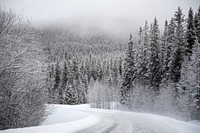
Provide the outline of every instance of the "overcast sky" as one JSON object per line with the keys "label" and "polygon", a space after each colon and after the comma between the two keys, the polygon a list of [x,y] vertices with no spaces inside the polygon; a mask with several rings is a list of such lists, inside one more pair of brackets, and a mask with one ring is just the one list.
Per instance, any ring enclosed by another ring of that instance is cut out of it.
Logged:
{"label": "overcast sky", "polygon": [[200,0],[0,0],[0,3],[6,7],[11,8],[20,13],[22,13],[28,17],[34,25],[62,25],[78,27],[83,30],[93,29],[97,28],[104,31],[108,31],[114,33],[119,33],[128,34],[131,32],[136,32],[139,28],[139,27],[144,25],[144,21],[147,20],[150,24],[156,15],[161,28],[164,24],[164,21],[173,17],[174,13],[177,9],[178,6],[180,6],[186,16],[190,6],[196,11],[200,4]]}

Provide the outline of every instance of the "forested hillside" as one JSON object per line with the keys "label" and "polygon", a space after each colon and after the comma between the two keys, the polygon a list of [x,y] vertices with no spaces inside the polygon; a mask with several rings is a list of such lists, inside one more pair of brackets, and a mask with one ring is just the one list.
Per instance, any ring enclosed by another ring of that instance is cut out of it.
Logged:
{"label": "forested hillside", "polygon": [[[124,107],[133,111],[149,112],[161,114],[186,120],[195,119],[199,118],[199,98],[200,94],[199,83],[199,35],[200,7],[194,14],[191,8],[186,16],[182,13],[181,7],[178,7],[178,9],[170,20],[165,22],[164,29],[160,30],[157,18],[150,24],[146,21],[144,26],[139,28],[138,36],[133,38],[131,34],[130,40],[123,41],[123,40],[110,39],[104,36],[95,35],[82,38],[74,37],[75,39],[68,40],[65,45],[57,45],[57,47],[49,50],[55,50],[63,46],[64,52],[55,52],[56,55],[62,53],[49,68],[49,72],[48,81],[52,81],[49,89],[50,93],[50,101],[54,103],[75,104],[85,103],[90,102],[92,107],[105,108],[113,108],[117,102],[123,103]],[[70,47],[66,44],[75,43]],[[84,49],[82,49],[82,45],[84,45]]]}
{"label": "forested hillside", "polygon": [[[88,34],[80,34],[69,29],[51,27],[35,28],[23,16],[17,15],[14,11],[1,7],[0,10],[0,113],[0,130],[4,129],[39,125],[46,117],[48,113],[45,104],[67,104],[72,105],[90,103],[91,107],[109,109],[113,109],[117,106],[124,110],[153,113],[187,121],[191,120],[200,119],[200,6],[196,12],[191,7],[185,16],[179,6],[177,10],[170,20],[166,20],[165,24],[159,24],[159,18],[154,18],[152,22],[145,21],[144,26],[139,28],[137,36],[131,36],[125,39],[119,36],[111,36],[102,33],[96,32]],[[160,25],[164,25],[164,29],[160,29]]]}

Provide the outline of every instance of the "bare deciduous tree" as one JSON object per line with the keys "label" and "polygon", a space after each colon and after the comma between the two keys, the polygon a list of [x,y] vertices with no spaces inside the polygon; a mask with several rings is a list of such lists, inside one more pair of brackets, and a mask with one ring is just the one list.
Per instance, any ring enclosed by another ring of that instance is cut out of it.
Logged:
{"label": "bare deciduous tree", "polygon": [[45,95],[46,97],[44,86],[45,88],[45,62],[44,64],[45,57],[43,54],[41,46],[37,36],[35,33],[34,29],[30,28],[27,22],[25,22],[11,10],[3,9],[0,6],[0,130],[4,129],[20,127],[33,126],[39,125],[44,118],[45,114]]}

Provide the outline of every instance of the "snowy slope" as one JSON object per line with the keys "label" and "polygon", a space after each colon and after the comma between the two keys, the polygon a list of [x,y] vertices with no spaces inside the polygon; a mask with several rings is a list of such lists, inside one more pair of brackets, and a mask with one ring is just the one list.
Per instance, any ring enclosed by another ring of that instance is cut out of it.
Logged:
{"label": "snowy slope", "polygon": [[[77,106],[58,105],[52,105],[54,109],[53,108],[53,113],[46,119],[42,125],[43,126],[25,128],[11,129],[3,131],[0,131],[0,133],[70,133],[75,132],[94,125],[100,122],[100,119],[97,117],[91,115],[82,111],[75,110]],[[82,108],[89,107],[89,105],[80,105],[79,108]]]}
{"label": "snowy slope", "polygon": [[51,105],[55,108],[53,113],[47,119],[42,126],[25,128],[20,129],[11,129],[3,131],[0,131],[0,133],[69,133],[73,132],[82,133],[104,133],[108,132],[117,133],[200,133],[200,125],[186,122],[179,121],[169,118],[156,115],[140,113],[127,112],[119,111],[108,110],[98,109],[93,109],[89,108],[89,105],[79,105],[75,106],[59,105]]}

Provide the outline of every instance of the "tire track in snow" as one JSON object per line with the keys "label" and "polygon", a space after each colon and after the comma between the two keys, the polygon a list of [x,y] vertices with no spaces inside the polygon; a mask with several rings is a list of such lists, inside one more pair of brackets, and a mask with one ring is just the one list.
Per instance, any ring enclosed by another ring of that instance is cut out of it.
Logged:
{"label": "tire track in snow", "polygon": [[155,120],[154,117],[144,114],[140,113],[127,112],[117,111],[99,110],[93,109],[95,110],[85,110],[79,109],[82,111],[90,114],[101,119],[100,123],[97,124],[93,126],[82,130],[75,133],[182,133],[177,130],[172,123],[166,122],[156,118],[157,116],[155,115]]}
{"label": "tire track in snow", "polygon": [[100,116],[102,115],[97,116],[96,114],[96,116],[101,118],[101,122],[94,126],[86,129],[84,129],[80,131],[76,132],[77,133],[95,133],[93,132],[98,133],[108,133],[112,131],[117,125],[116,121],[115,123],[114,121],[111,116],[110,116],[106,114],[107,115]]}

